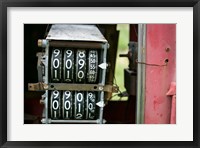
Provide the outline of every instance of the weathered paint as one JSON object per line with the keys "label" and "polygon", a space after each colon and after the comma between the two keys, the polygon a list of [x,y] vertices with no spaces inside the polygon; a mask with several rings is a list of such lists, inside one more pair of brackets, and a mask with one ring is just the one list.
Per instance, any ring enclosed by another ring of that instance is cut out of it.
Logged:
{"label": "weathered paint", "polygon": [[172,97],[171,110],[170,124],[176,124],[176,95],[173,95]]}
{"label": "weathered paint", "polygon": [[171,109],[171,97],[167,96],[166,95],[170,87],[170,82],[176,82],[176,24],[147,24],[146,41],[146,63],[153,64],[163,65],[168,60],[167,66],[156,66],[146,65],[146,79],[145,102],[145,119],[144,123],[149,124],[166,124],[170,123]]}
{"label": "weathered paint", "polygon": [[171,113],[170,120],[170,124],[176,124],[176,82],[171,82],[171,84],[169,90],[166,94],[167,96],[171,97],[172,101],[171,102]]}

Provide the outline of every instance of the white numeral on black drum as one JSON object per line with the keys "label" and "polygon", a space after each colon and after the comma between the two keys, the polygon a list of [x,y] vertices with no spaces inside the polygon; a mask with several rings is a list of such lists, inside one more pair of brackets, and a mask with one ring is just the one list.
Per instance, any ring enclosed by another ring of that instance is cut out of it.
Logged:
{"label": "white numeral on black drum", "polygon": [[86,51],[84,50],[77,50],[76,61],[76,82],[81,82],[81,83],[85,82],[86,65]]}
{"label": "white numeral on black drum", "polygon": [[63,119],[71,119],[73,115],[72,114],[72,106],[73,102],[72,101],[73,99],[72,98],[73,96],[71,91],[63,91],[63,97],[62,101],[63,99],[62,105],[63,111],[62,115]]}
{"label": "white numeral on black drum", "polygon": [[75,112],[74,117],[76,119],[83,119],[84,113],[84,101],[85,103],[84,99],[85,101],[84,96],[84,92],[75,92],[75,102],[74,106],[75,104],[74,110],[74,114]]}
{"label": "white numeral on black drum", "polygon": [[60,117],[60,106],[61,102],[60,104],[61,98],[60,100],[61,96],[60,91],[54,90],[56,91],[52,91],[51,94],[50,106],[51,110],[51,118],[54,119],[59,119]]}
{"label": "white numeral on black drum", "polygon": [[63,78],[64,76],[64,81],[67,82],[73,82],[74,68],[74,50],[72,49],[66,49],[64,52],[64,62],[63,60],[64,64],[62,65],[64,65],[63,70],[64,68]]}
{"label": "white numeral on black drum", "polygon": [[95,92],[87,92],[86,97],[86,119],[95,119],[95,117],[96,111],[95,113],[96,109],[96,96]]}
{"label": "white numeral on black drum", "polygon": [[87,69],[88,69],[87,74],[87,82],[90,83],[95,83],[97,79],[98,65],[98,52],[95,50],[90,50],[88,54],[88,58]]}
{"label": "white numeral on black drum", "polygon": [[61,80],[61,71],[62,61],[61,63],[62,59],[62,54],[61,50],[57,49],[55,49],[52,51],[51,64],[51,79],[53,82],[57,82]]}

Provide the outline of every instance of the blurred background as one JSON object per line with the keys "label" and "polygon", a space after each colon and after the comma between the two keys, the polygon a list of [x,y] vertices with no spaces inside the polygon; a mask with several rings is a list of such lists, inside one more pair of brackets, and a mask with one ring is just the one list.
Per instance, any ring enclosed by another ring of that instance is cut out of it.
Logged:
{"label": "blurred background", "polygon": [[[127,54],[128,50],[129,36],[129,24],[117,24],[117,29],[119,32],[119,39],[117,53],[116,62],[115,73],[116,83],[119,87],[120,91],[123,92],[126,90],[124,86],[124,73],[123,69],[128,68],[128,58],[121,58],[120,59],[119,54]],[[123,97],[121,98],[114,93],[113,92],[113,96],[111,100],[115,101],[116,100],[126,100],[129,98],[127,97]]]}

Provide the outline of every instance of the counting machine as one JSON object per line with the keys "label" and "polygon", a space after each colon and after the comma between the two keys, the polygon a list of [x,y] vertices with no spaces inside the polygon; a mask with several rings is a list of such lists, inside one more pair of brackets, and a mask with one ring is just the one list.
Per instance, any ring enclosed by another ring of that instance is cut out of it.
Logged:
{"label": "counting machine", "polygon": [[29,83],[28,86],[29,91],[46,91],[42,96],[41,102],[44,104],[42,123],[99,123],[101,124],[105,122],[103,118],[103,109],[105,105],[104,97],[106,92],[117,92],[118,88],[115,86],[109,85],[105,85],[106,71],[108,67],[107,58],[107,51],[109,48],[109,44],[100,31],[95,25],[74,25],[56,24],[51,26],[45,39],[38,39],[38,45],[42,51],[37,53],[38,60],[37,64],[38,76],[38,83]]}

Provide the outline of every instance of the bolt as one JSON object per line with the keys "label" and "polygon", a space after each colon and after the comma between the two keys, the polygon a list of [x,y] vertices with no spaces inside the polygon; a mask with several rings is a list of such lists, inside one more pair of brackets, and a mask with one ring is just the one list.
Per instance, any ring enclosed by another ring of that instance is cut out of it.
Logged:
{"label": "bolt", "polygon": [[38,47],[42,47],[42,40],[40,38],[38,41]]}
{"label": "bolt", "polygon": [[46,84],[44,84],[43,87],[44,89],[48,89],[48,85]]}
{"label": "bolt", "polygon": [[99,90],[103,90],[103,87],[101,86],[100,85]]}
{"label": "bolt", "polygon": [[170,48],[166,48],[165,51],[168,52],[170,51]]}
{"label": "bolt", "polygon": [[48,42],[47,40],[43,39],[39,39],[38,42],[38,47],[46,48],[45,47],[47,46]]}
{"label": "bolt", "polygon": [[46,123],[46,119],[44,118],[42,119],[41,120],[42,123]]}

